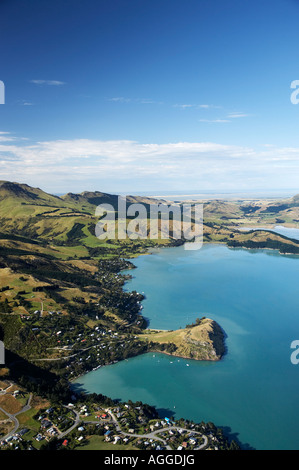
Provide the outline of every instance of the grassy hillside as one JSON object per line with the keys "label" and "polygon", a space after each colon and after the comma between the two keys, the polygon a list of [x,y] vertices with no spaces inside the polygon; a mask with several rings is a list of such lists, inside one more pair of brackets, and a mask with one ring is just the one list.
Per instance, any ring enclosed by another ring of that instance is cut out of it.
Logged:
{"label": "grassy hillside", "polygon": [[[0,185],[0,210],[1,232],[11,234],[47,242],[53,241],[69,245],[82,244],[89,246],[103,245],[95,236],[95,225],[99,219],[95,215],[96,207],[101,204],[111,204],[117,213],[118,205],[118,196],[99,192],[84,192],[80,194],[69,193],[61,197],[50,195],[38,188],[31,188],[29,185],[2,181]],[[127,196],[127,206],[133,203],[142,203],[148,209],[155,200],[144,197]]]}

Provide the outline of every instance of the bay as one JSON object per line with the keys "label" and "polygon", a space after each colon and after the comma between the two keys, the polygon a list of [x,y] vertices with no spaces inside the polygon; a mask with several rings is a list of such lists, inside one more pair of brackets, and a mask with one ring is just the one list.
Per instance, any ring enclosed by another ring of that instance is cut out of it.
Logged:
{"label": "bay", "polygon": [[122,400],[143,401],[155,406],[168,416],[183,417],[197,421],[211,421],[235,435],[242,445],[260,449],[299,449],[299,432],[297,424],[299,417],[297,390],[299,383],[299,367],[290,363],[291,342],[299,338],[299,298],[298,294],[299,256],[283,256],[272,250],[256,250],[230,249],[223,245],[206,245],[199,251],[188,251],[181,247],[161,249],[150,255],[137,258],[134,263],[138,268],[132,272],[134,278],[125,285],[126,289],[145,293],[143,315],[150,321],[150,328],[171,329],[182,327],[200,317],[205,316],[216,320],[226,332],[227,353],[220,362],[202,362],[170,357],[160,354],[147,354],[90,372],[76,381],[86,391],[99,393]]}

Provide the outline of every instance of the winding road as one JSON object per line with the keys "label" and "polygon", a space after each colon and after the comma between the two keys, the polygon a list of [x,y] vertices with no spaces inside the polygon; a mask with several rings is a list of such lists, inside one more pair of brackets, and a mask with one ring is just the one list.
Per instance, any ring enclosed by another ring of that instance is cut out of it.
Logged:
{"label": "winding road", "polygon": [[[121,430],[121,428],[114,414],[109,410],[105,410],[111,417],[115,425],[116,429],[120,434],[131,437],[136,437],[150,439],[157,440],[163,443],[167,450],[173,450],[167,443],[164,439],[156,436],[158,434],[165,431],[165,429],[160,429],[146,434],[140,435],[142,434],[127,433]],[[198,435],[204,439],[204,443],[193,450],[201,450],[205,448],[208,444],[208,438],[204,435],[199,432],[190,430],[190,429],[183,428],[176,426],[170,426],[166,429],[169,430],[176,431],[181,430]]]}
{"label": "winding road", "polygon": [[[14,423],[14,428],[7,435],[0,439],[2,440],[6,440],[10,437],[14,435],[17,431],[19,427],[19,422],[16,416],[27,411],[31,409],[31,405],[30,405],[32,397],[32,394],[30,394],[27,402],[25,406],[18,412],[14,414],[11,414],[6,411],[2,408],[0,406],[0,410]],[[5,389],[5,393],[6,391],[8,389]]]}

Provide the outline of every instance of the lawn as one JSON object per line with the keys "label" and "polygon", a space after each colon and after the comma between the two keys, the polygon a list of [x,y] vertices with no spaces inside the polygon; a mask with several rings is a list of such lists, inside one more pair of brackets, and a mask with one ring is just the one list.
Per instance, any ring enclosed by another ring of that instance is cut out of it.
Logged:
{"label": "lawn", "polygon": [[10,414],[14,414],[19,412],[23,407],[23,405],[15,398],[11,395],[7,394],[0,396],[0,407],[5,411]]}

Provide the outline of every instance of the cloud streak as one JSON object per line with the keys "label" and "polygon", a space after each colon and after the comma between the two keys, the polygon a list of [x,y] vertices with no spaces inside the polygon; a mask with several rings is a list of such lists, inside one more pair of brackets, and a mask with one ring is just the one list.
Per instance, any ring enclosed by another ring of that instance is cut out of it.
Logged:
{"label": "cloud streak", "polygon": [[247,117],[249,117],[249,115],[244,113],[230,113],[228,116],[229,119],[237,119]]}
{"label": "cloud streak", "polygon": [[36,80],[30,80],[30,83],[37,85],[43,86],[41,85],[54,86],[61,86],[66,85],[66,82],[55,80],[38,80],[34,79]]}

